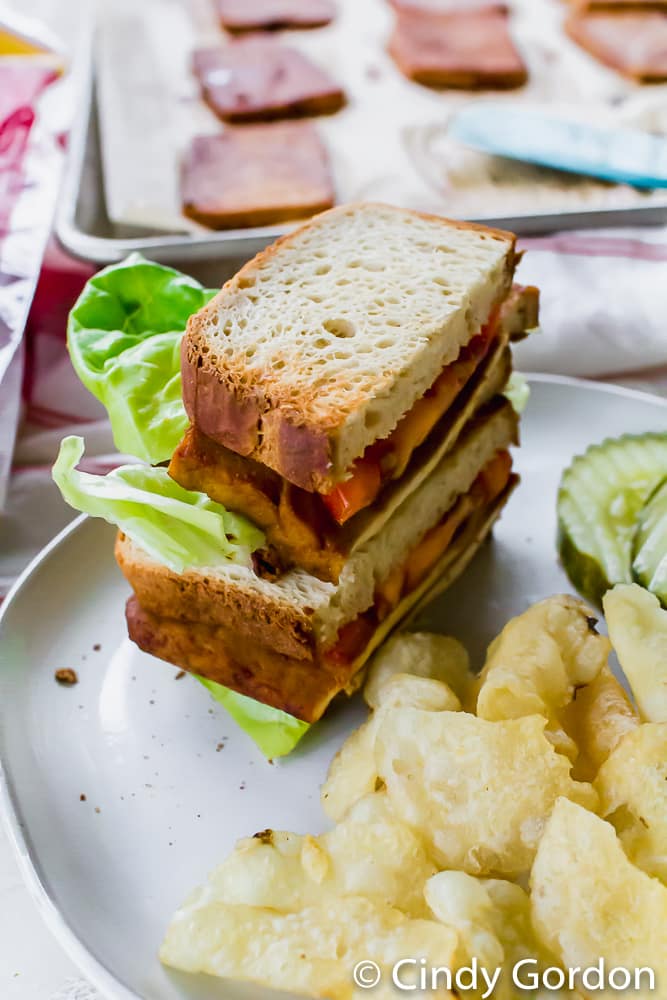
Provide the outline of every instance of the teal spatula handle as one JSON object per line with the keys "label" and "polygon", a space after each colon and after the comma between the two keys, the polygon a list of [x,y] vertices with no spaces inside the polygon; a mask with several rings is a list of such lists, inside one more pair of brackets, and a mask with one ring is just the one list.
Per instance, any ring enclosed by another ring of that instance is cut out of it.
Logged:
{"label": "teal spatula handle", "polygon": [[613,182],[629,184],[641,188],[667,187],[667,139],[630,128],[612,128],[559,118],[499,102],[484,102],[466,106],[453,117],[449,125],[449,134],[460,142],[483,152],[569,172],[574,172]]}

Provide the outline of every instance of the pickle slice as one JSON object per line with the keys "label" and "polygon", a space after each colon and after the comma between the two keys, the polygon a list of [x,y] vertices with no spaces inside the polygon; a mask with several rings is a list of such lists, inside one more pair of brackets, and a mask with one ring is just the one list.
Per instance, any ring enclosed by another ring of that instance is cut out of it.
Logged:
{"label": "pickle slice", "polygon": [[562,477],[557,500],[558,522],[558,549],[564,569],[576,589],[587,599],[600,608],[605,591],[617,583],[633,582],[633,551],[637,522],[647,499],[667,475],[667,433],[647,433],[639,435],[626,435],[589,447],[584,454],[575,458]]}
{"label": "pickle slice", "polygon": [[633,541],[633,558],[632,571],[634,579],[657,596],[663,607],[667,607],[667,478],[664,478],[650,495],[640,513]]}

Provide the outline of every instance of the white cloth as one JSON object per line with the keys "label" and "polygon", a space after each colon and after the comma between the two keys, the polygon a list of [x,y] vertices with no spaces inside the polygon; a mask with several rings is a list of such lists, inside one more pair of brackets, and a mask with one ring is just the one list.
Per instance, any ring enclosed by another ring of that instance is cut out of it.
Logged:
{"label": "white cloth", "polygon": [[658,389],[667,385],[667,229],[661,227],[652,229],[563,233],[547,237],[521,240],[521,246],[527,251],[517,273],[520,281],[539,286],[541,293],[541,333],[519,344],[515,351],[515,363],[520,369],[565,374],[593,378],[615,376],[616,380],[631,381],[634,373],[653,371],[647,382]]}

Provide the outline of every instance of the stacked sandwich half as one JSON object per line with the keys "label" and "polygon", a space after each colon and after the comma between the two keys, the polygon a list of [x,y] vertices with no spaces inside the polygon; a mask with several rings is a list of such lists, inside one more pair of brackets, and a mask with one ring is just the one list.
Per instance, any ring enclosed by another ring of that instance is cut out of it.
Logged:
{"label": "stacked sandwich half", "polygon": [[264,540],[247,561],[175,571],[147,553],[127,531],[119,533],[115,555],[134,592],[126,607],[130,637],[145,651],[307,722],[318,720],[337,693],[355,689],[371,651],[433,592],[446,586],[462,571],[489,532],[516,483],[508,448],[517,441],[517,414],[502,393],[511,371],[510,341],[537,324],[537,291],[513,285],[515,242],[511,234],[377,205],[356,205],[327,212],[255,257],[189,322],[182,344],[183,399],[190,425],[171,458],[168,475],[177,483],[245,516],[262,530]]}

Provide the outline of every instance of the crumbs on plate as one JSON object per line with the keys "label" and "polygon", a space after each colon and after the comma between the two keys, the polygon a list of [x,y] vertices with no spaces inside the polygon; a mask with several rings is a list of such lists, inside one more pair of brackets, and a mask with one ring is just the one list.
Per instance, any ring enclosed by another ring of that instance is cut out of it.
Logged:
{"label": "crumbs on plate", "polygon": [[72,686],[78,683],[78,676],[75,670],[68,668],[62,668],[55,671],[54,676],[56,681],[63,686]]}

